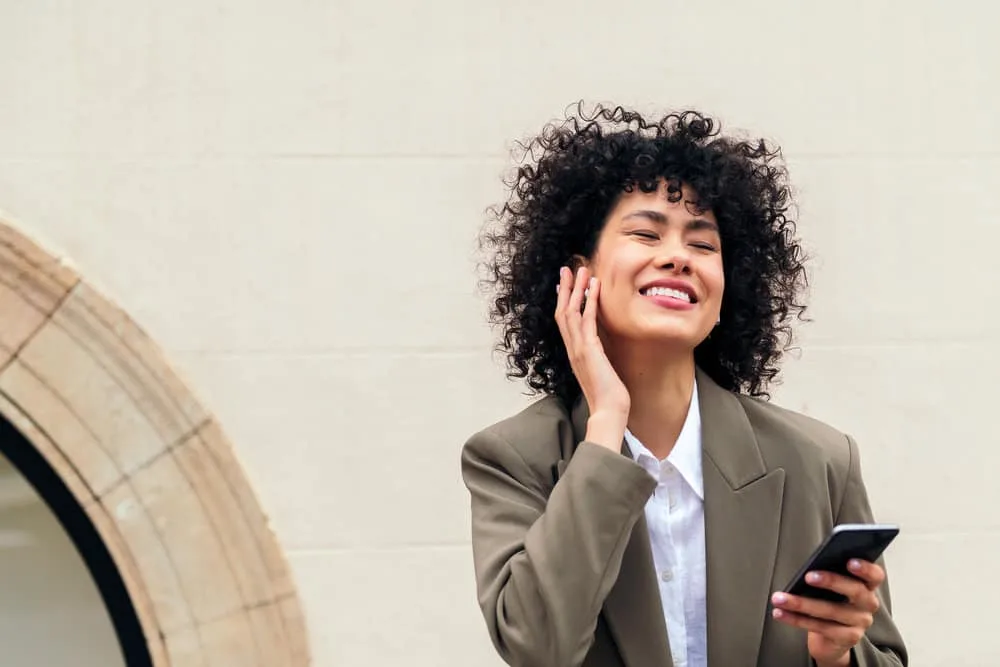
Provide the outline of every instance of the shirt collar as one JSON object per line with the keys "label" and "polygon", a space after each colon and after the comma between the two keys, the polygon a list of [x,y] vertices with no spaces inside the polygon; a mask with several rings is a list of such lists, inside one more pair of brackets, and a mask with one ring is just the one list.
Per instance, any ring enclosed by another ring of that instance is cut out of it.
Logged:
{"label": "shirt collar", "polygon": [[[704,487],[703,483],[701,421],[697,383],[695,382],[687,415],[681,431],[675,444],[666,459],[680,474],[700,499],[704,501]],[[641,465],[640,458],[655,459],[654,455],[626,428],[625,438],[633,459]]]}

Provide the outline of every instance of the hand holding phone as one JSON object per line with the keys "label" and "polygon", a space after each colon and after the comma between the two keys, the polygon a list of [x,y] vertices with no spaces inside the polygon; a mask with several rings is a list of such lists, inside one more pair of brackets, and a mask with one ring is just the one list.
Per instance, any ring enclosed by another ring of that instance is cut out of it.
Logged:
{"label": "hand holding phone", "polygon": [[880,606],[877,589],[885,581],[885,572],[876,561],[899,532],[899,527],[890,525],[847,524],[837,526],[810,557],[785,588],[771,596],[772,609],[771,614],[778,622],[807,631],[808,652],[816,664],[842,664],[851,648],[857,645],[874,621]]}
{"label": "hand holding phone", "polygon": [[899,533],[899,527],[894,525],[880,524],[841,524],[836,526],[827,538],[814,552],[782,591],[793,595],[837,602],[845,601],[844,596],[831,590],[812,586],[806,580],[806,575],[810,572],[830,572],[846,576],[853,576],[848,567],[849,561],[853,559],[874,563]]}

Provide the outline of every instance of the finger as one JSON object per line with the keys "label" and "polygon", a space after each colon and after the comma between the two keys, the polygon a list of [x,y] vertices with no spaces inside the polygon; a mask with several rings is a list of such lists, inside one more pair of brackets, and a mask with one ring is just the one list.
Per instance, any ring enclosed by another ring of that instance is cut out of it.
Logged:
{"label": "finger", "polygon": [[586,267],[580,267],[577,272],[573,282],[573,286],[567,307],[567,315],[575,323],[579,321],[571,316],[581,317],[583,301],[587,287],[588,277],[588,271]]}
{"label": "finger", "polygon": [[580,267],[576,272],[573,278],[573,286],[563,315],[569,355],[572,364],[574,360],[578,360],[583,353],[582,346],[583,335],[581,330],[582,304],[586,287],[587,271],[586,267]]}
{"label": "finger", "polygon": [[557,300],[555,314],[556,322],[568,351],[571,349],[572,341],[572,333],[566,321],[566,315],[569,302],[572,293],[573,279],[573,272],[566,266],[560,268],[560,278],[557,290]]}
{"label": "finger", "polygon": [[806,577],[806,581],[812,586],[829,590],[839,593],[847,598],[850,604],[869,612],[874,612],[877,608],[877,599],[869,588],[866,582],[850,577],[828,572],[809,572]]}
{"label": "finger", "polygon": [[596,325],[600,284],[599,280],[595,277],[591,277],[589,281],[589,294],[586,299],[582,319],[582,332],[585,337],[592,340],[597,338],[597,325]]}
{"label": "finger", "polygon": [[857,627],[847,626],[834,622],[817,619],[804,615],[775,608],[772,613],[773,618],[788,625],[819,634],[835,645],[847,649],[856,645],[864,635],[864,631]]}
{"label": "finger", "polygon": [[872,624],[872,615],[861,608],[844,603],[840,603],[781,593],[777,593],[772,598],[772,603],[776,609],[844,625],[862,627],[866,629]]}
{"label": "finger", "polygon": [[559,269],[559,281],[557,287],[556,316],[564,311],[570,297],[573,279],[573,273],[566,267],[564,266]]}
{"label": "finger", "polygon": [[852,575],[861,579],[869,590],[873,591],[879,588],[885,582],[885,572],[883,568],[877,564],[857,559],[852,559],[848,564],[848,568]]}
{"label": "finger", "polygon": [[582,344],[582,334],[580,330],[581,312],[581,304],[586,286],[586,268],[582,267],[575,273],[569,268],[564,269],[567,275],[563,284],[566,288],[560,287],[560,294],[566,292],[565,301],[557,317],[557,322],[565,344],[568,357],[575,374],[580,372],[579,364],[583,353]]}

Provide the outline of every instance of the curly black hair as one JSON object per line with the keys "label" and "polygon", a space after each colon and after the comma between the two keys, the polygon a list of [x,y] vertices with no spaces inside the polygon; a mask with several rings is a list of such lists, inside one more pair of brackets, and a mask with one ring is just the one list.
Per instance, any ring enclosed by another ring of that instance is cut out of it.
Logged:
{"label": "curly black hair", "polygon": [[510,189],[506,204],[488,209],[490,216],[480,238],[480,251],[490,251],[481,285],[493,293],[488,319],[503,330],[496,351],[506,353],[508,378],[525,378],[533,393],[555,394],[569,406],[581,394],[554,317],[559,266],[571,266],[573,255],[591,256],[607,216],[622,193],[638,189],[651,193],[665,180],[674,196],[680,196],[680,183],[690,186],[697,195],[696,209],[711,210],[719,223],[725,284],[720,325],[695,350],[696,363],[723,388],[767,399],[767,387],[779,374],[778,361],[792,339],[791,320],[803,317],[805,307],[799,299],[806,286],[805,255],[795,233],[795,222],[788,216],[792,202],[781,152],[761,139],[752,141],[721,136],[717,122],[696,110],[671,113],[656,120],[645,119],[638,111],[599,105],[588,115],[581,102],[563,121],[547,124],[539,135],[520,146],[517,171],[503,183]]}

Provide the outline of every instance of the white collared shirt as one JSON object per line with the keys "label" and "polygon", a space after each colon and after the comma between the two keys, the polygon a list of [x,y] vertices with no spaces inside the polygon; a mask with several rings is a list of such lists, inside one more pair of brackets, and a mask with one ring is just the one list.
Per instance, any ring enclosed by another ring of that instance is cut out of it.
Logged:
{"label": "white collared shirt", "polygon": [[649,531],[660,596],[674,664],[678,667],[707,667],[706,572],[701,424],[697,389],[695,385],[687,416],[677,441],[667,458],[661,462],[630,432],[626,430],[625,438],[634,460],[657,480],[657,487],[645,506],[645,515]]}

